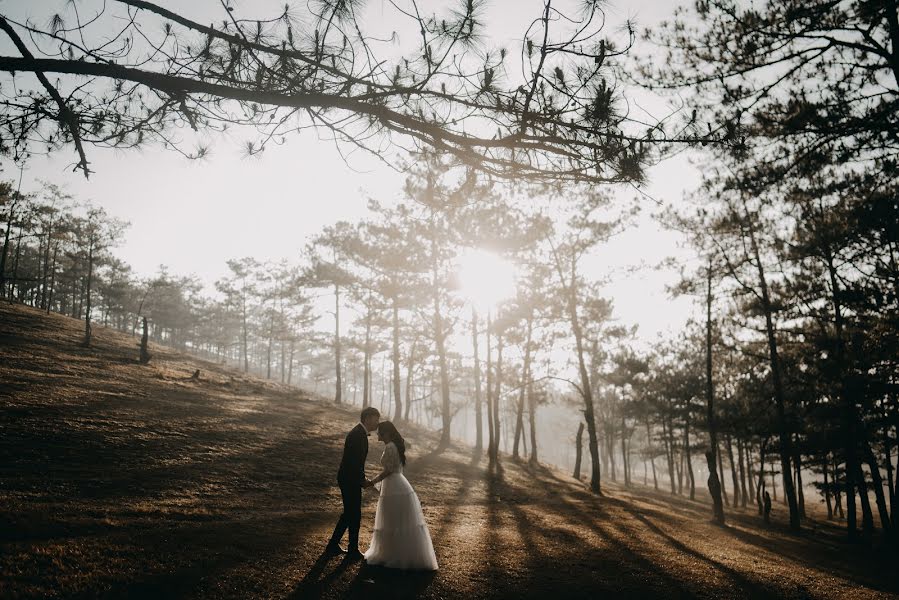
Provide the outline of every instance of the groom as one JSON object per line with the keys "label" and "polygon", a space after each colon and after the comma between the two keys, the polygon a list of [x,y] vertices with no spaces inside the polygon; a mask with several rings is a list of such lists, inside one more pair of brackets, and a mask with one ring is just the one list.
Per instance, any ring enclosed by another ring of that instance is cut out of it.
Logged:
{"label": "groom", "polygon": [[[337,477],[342,496],[343,510],[325,552],[330,555],[346,553],[349,560],[360,560],[362,555],[358,547],[358,541],[361,517],[362,488],[372,486],[371,482],[365,477],[364,466],[368,451],[368,433],[377,430],[380,416],[379,411],[373,407],[368,407],[362,410],[359,423],[346,436],[343,454]],[[347,528],[349,531],[349,548],[345,551],[338,545]]]}

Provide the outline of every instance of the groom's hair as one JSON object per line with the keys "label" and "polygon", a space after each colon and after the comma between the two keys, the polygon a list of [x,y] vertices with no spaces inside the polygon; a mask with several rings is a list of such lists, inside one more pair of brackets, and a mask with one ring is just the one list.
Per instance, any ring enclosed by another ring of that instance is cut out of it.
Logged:
{"label": "groom's hair", "polygon": [[368,417],[375,416],[380,417],[380,412],[375,408],[370,406],[365,408],[361,411],[360,420],[364,422]]}

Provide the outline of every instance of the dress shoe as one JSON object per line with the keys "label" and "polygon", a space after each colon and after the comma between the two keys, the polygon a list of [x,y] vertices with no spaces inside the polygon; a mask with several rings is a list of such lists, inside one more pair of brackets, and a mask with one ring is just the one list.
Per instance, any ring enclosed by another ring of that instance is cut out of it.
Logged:
{"label": "dress shoe", "polygon": [[363,560],[364,556],[358,549],[352,549],[347,551],[346,555],[345,560],[352,561],[356,561]]}

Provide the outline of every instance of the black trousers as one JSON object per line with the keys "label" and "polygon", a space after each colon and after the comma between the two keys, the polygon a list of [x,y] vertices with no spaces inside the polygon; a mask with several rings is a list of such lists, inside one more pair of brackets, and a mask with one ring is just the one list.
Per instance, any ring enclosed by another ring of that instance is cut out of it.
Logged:
{"label": "black trousers", "polygon": [[347,529],[349,530],[349,540],[348,551],[358,550],[358,542],[361,519],[362,487],[358,483],[351,483],[339,482],[343,505],[343,511],[335,527],[330,543],[335,545],[339,543]]}

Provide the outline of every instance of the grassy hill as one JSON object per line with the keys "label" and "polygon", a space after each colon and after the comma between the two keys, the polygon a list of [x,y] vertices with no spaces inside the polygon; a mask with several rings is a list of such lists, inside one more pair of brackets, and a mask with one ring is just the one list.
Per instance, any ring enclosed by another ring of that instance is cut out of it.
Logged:
{"label": "grassy hill", "polygon": [[[433,434],[403,426],[410,447],[407,474],[422,501],[441,568],[436,574],[407,575],[319,558],[341,507],[335,477],[343,436],[356,420],[358,409],[337,407],[295,391],[157,346],[150,365],[137,364],[137,339],[96,326],[94,348],[82,349],[80,323],[71,319],[0,303],[0,598],[103,597],[299,598],[304,597],[538,598],[657,597],[745,598],[886,598],[899,592],[895,555],[880,548],[845,544],[837,527],[815,520],[801,536],[790,536],[780,519],[766,529],[752,511],[730,514],[726,529],[708,523],[708,506],[638,488],[629,491],[606,483],[606,496],[597,499],[567,475],[550,469],[530,470],[507,459],[502,477],[487,475],[484,464],[463,447],[435,455]],[[368,545],[376,496],[366,492],[361,544]],[[372,474],[381,448],[373,442],[369,458]]]}

